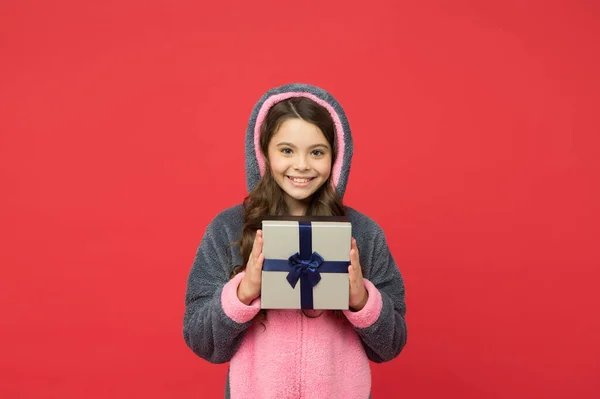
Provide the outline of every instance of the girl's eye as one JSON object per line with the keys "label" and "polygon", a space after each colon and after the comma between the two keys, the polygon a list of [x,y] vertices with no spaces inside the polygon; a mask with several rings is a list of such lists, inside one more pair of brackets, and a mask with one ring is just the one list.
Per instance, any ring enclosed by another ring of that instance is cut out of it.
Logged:
{"label": "girl's eye", "polygon": [[313,153],[313,155],[317,156],[321,156],[324,155],[324,152],[320,150],[315,150],[311,153]]}
{"label": "girl's eye", "polygon": [[281,149],[281,152],[285,154],[291,154],[292,152],[293,151],[289,148],[285,148]]}

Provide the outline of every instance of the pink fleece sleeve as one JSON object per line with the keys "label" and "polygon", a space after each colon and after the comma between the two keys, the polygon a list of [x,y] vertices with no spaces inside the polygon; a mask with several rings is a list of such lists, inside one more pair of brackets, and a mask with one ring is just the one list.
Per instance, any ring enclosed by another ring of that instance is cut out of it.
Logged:
{"label": "pink fleece sleeve", "polygon": [[253,319],[260,310],[260,297],[251,302],[249,306],[246,305],[240,301],[237,295],[237,290],[240,283],[246,272],[242,272],[238,274],[231,280],[224,285],[221,295],[221,305],[226,315],[234,321],[238,323],[244,323]]}
{"label": "pink fleece sleeve", "polygon": [[343,312],[347,318],[355,327],[362,328],[368,327],[375,323],[379,317],[382,309],[383,304],[380,292],[369,280],[363,279],[365,287],[368,293],[368,300],[364,307],[359,311],[343,310]]}

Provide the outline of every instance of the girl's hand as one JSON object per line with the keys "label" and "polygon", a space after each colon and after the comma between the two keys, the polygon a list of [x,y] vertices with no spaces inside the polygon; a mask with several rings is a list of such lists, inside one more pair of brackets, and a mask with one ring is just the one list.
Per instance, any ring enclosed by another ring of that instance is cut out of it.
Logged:
{"label": "girl's hand", "polygon": [[350,310],[359,311],[363,309],[368,299],[368,293],[364,285],[361,266],[359,260],[359,254],[356,240],[352,237],[350,256],[351,265],[348,267],[350,288],[349,301]]}
{"label": "girl's hand", "polygon": [[240,301],[246,305],[248,305],[254,300],[260,296],[261,291],[262,269],[264,258],[264,254],[262,253],[263,239],[262,232],[261,230],[257,230],[252,250],[245,270],[246,274],[242,279],[238,287],[237,294]]}

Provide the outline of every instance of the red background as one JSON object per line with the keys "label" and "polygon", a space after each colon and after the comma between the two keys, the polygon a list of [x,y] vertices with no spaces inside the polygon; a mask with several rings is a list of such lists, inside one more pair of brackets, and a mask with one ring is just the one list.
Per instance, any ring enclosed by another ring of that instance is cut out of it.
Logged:
{"label": "red background", "polygon": [[383,227],[407,284],[409,342],[399,359],[373,367],[374,398],[599,398],[600,347],[597,286],[600,236],[598,139],[600,7],[597,1],[517,1],[324,2],[128,1],[3,1],[0,6],[0,226],[0,398],[221,398],[227,365],[212,365],[195,356],[185,345],[181,333],[186,278],[205,226],[221,209],[239,203],[245,195],[243,136],[252,106],[269,87],[295,81],[314,83],[330,90],[345,107],[355,136],[355,159],[345,202],[374,218]]}

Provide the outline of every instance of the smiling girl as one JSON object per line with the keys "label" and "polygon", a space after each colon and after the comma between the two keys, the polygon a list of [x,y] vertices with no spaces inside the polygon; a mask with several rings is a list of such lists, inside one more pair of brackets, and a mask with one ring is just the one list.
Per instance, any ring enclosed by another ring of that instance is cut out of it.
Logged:
{"label": "smiling girl", "polygon": [[[213,363],[230,362],[225,397],[238,398],[366,398],[370,397],[371,381],[369,361],[382,362],[395,358],[406,344],[405,293],[403,280],[388,247],[383,231],[373,220],[342,203],[350,168],[353,146],[348,121],[339,103],[323,89],[305,84],[291,84],[269,90],[254,107],[246,135],[246,177],[249,194],[242,204],[225,210],[215,217],[206,230],[198,249],[188,278],[183,332],[186,343],[197,355]],[[350,220],[354,237],[351,244],[349,274],[350,287],[349,310],[340,312],[324,311],[314,314],[296,310],[267,310],[265,319],[257,320],[260,309],[261,273],[263,263],[261,221],[267,215],[284,215],[347,216]]]}

